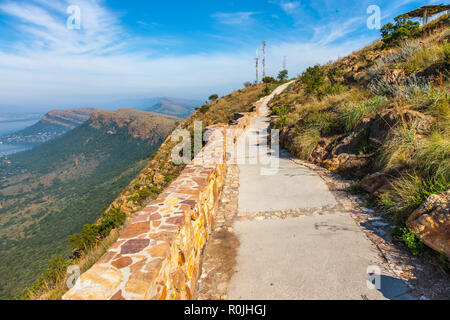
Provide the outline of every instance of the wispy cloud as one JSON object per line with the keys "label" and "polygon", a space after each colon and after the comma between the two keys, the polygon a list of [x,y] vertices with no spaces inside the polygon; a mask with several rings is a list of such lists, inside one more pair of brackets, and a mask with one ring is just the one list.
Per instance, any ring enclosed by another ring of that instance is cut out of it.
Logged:
{"label": "wispy cloud", "polygon": [[365,21],[364,17],[355,17],[353,18],[339,22],[332,22],[326,25],[321,26],[314,28],[314,34],[313,41],[315,41],[321,45],[326,45],[335,41],[341,40],[356,30],[358,30]]}
{"label": "wispy cloud", "polygon": [[[27,43],[26,48],[22,45],[18,45],[22,51],[30,50],[34,52],[37,50],[44,50],[59,54],[85,54],[90,53],[103,54],[117,50],[121,45],[122,40],[126,37],[124,31],[120,28],[117,17],[105,8],[101,6],[99,2],[94,0],[88,0],[68,1],[56,3],[45,0],[37,0],[29,4],[14,2],[7,2],[0,4],[0,11],[9,15],[12,19],[16,19],[18,31],[22,33],[22,37]],[[81,11],[81,29],[77,30],[72,30],[68,29],[65,22],[68,16],[66,11],[70,4],[75,4],[79,6]]]}
{"label": "wispy cloud", "polygon": [[[158,95],[176,96],[188,98],[199,98],[212,92],[223,94],[240,87],[243,82],[254,79],[254,51],[261,41],[238,43],[229,51],[176,55],[168,53],[162,56],[155,46],[164,47],[164,42],[171,43],[184,40],[176,37],[138,38],[131,36],[121,22],[121,17],[104,6],[104,2],[100,0],[66,0],[62,1],[35,0],[31,1],[0,2],[0,12],[7,16],[7,21],[18,35],[18,41],[9,43],[0,50],[0,102],[18,105],[45,104],[54,107],[91,106],[109,99]],[[314,30],[314,36],[310,39],[286,36],[282,41],[280,37],[268,38],[267,59],[267,73],[275,75],[281,69],[284,56],[288,56],[288,68],[294,72],[300,72],[312,64],[325,62],[351,52],[368,42],[365,38],[356,38],[349,42],[341,39],[359,25],[350,19],[346,24],[337,22]],[[240,26],[258,22],[255,16],[259,12],[237,12],[233,13],[218,13],[213,16],[220,24]],[[67,6],[75,3],[81,7],[81,30],[69,30],[66,26]],[[295,9],[294,5],[286,9]]]}
{"label": "wispy cloud", "polygon": [[219,23],[227,25],[232,25],[239,26],[246,25],[250,24],[254,22],[254,18],[252,17],[258,14],[258,12],[240,12],[226,13],[220,12],[212,15],[212,17],[216,19]]}
{"label": "wispy cloud", "polygon": [[290,14],[296,13],[300,7],[300,1],[290,1],[282,0],[280,3],[281,8],[287,13]]}

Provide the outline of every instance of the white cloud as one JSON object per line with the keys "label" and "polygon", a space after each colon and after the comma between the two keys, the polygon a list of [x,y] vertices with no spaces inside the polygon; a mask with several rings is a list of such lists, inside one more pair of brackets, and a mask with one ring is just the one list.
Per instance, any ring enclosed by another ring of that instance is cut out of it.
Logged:
{"label": "white cloud", "polygon": [[340,22],[334,22],[318,27],[314,28],[314,35],[313,39],[322,45],[326,45],[335,41],[346,37],[350,33],[360,28],[365,21],[364,17],[356,17]]}
{"label": "white cloud", "polygon": [[234,25],[238,26],[247,25],[254,22],[253,16],[259,13],[257,12],[244,12],[224,13],[220,12],[220,13],[213,14],[212,17],[216,19],[219,23],[227,25]]}
{"label": "white cloud", "polygon": [[282,8],[286,13],[291,14],[295,13],[300,7],[300,2],[298,1],[284,1],[284,0],[280,2],[280,5]]}
{"label": "white cloud", "polygon": [[[121,26],[118,16],[101,6],[101,2],[93,0],[55,2],[48,0],[35,0],[34,2],[20,5],[10,2],[0,4],[0,11],[11,16],[22,41],[13,45],[12,50],[0,51],[0,101],[2,105],[43,105],[54,107],[91,106],[112,99],[158,96],[162,95],[189,98],[200,98],[214,92],[225,94],[240,87],[243,82],[254,79],[254,47],[250,44],[241,46],[232,52],[218,52],[177,56],[168,54],[162,57],[151,56],[153,44],[160,44],[161,39],[132,39]],[[336,31],[334,36],[330,36],[327,41],[322,41],[318,38],[308,42],[293,41],[285,42],[268,41],[267,56],[267,75],[276,75],[281,68],[284,55],[288,57],[288,66],[293,76],[314,63],[323,63],[351,52],[363,44],[360,39],[350,43],[331,45],[331,40],[341,35]],[[80,5],[82,14],[82,30],[67,30],[65,22],[66,8],[69,3]],[[242,23],[256,13],[247,13],[228,18],[227,22]],[[145,52],[131,49],[137,40],[146,44]],[[317,34],[326,33],[326,30],[318,30]]]}

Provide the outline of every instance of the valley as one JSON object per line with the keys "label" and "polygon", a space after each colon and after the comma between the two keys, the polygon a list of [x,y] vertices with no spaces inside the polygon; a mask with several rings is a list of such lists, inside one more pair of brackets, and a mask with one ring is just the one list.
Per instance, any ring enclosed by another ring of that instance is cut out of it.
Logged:
{"label": "valley", "polygon": [[31,284],[47,266],[49,259],[56,255],[70,256],[71,252],[67,245],[68,236],[78,232],[83,225],[94,222],[100,217],[102,212],[141,170],[151,156],[174,128],[179,118],[132,110],[119,110],[117,111],[95,111],[87,122],[55,139],[42,144],[30,150],[12,155],[0,162],[0,255],[2,263],[0,267],[0,298],[10,298],[20,296],[24,287]]}

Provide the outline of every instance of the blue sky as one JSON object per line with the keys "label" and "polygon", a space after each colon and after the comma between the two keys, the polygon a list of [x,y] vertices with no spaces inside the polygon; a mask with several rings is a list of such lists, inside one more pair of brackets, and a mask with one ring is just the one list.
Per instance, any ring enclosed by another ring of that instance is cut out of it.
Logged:
{"label": "blue sky", "polygon": [[[97,106],[116,99],[162,96],[197,99],[204,99],[212,93],[224,94],[241,87],[243,82],[255,80],[254,59],[262,40],[267,40],[267,73],[275,76],[282,67],[283,57],[287,56],[287,65],[291,76],[299,74],[308,66],[329,61],[345,55],[379,38],[379,30],[369,30],[366,25],[368,5],[380,6],[383,25],[397,15],[425,4],[438,3],[443,1],[423,1],[405,0],[391,1],[271,0],[211,1],[97,0],[0,0],[0,109],[43,110],[50,108]],[[71,4],[80,7],[81,27],[78,31],[66,28],[67,9]]]}

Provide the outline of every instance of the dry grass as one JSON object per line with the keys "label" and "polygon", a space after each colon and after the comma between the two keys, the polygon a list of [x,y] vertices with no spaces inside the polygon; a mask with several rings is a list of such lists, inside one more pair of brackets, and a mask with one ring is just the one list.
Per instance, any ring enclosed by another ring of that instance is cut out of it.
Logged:
{"label": "dry grass", "polygon": [[320,131],[315,128],[310,128],[301,132],[293,139],[292,146],[290,146],[290,151],[294,153],[298,157],[301,159],[308,160],[313,152],[316,148],[320,140]]}
{"label": "dry grass", "polygon": [[445,62],[446,56],[446,52],[448,52],[449,44],[445,43],[443,44],[433,44],[428,47],[422,48],[410,57],[406,62],[402,63],[399,67],[405,70],[406,74],[410,75],[414,73],[425,69],[428,67],[440,62]]}

